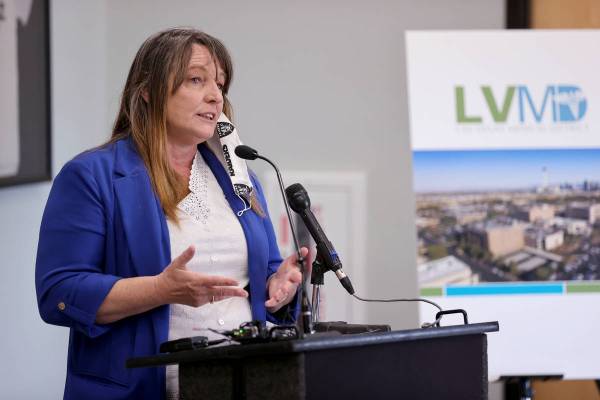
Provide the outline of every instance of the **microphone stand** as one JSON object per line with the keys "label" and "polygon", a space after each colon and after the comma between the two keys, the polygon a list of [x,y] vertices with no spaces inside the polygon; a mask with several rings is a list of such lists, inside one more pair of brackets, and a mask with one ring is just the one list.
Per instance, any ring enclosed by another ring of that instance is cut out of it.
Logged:
{"label": "microphone stand", "polygon": [[322,261],[322,258],[318,249],[315,259],[312,264],[311,280],[312,288],[312,308],[313,324],[319,323],[320,297],[320,289],[324,284],[324,275],[327,270],[325,266]]}
{"label": "microphone stand", "polygon": [[299,263],[302,276],[301,289],[299,294],[301,303],[301,320],[302,324],[301,337],[302,339],[306,335],[314,334],[311,307],[308,301],[308,296],[306,290],[306,278],[305,258],[301,255],[299,242],[296,234],[296,230],[284,190],[284,185],[282,177],[278,168],[272,161],[265,157],[255,153],[256,158],[262,159],[271,165],[275,169],[279,184],[279,185],[289,222],[294,244],[296,250],[298,263]]}

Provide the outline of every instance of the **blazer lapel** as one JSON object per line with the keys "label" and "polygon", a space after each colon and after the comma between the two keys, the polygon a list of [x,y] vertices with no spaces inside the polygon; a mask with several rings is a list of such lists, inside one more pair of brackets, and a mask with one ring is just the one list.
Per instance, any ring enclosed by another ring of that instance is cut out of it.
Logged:
{"label": "blazer lapel", "polygon": [[133,263],[133,274],[138,276],[155,275],[161,272],[171,260],[169,236],[164,213],[154,192],[143,162],[135,150],[130,139],[118,142],[115,164],[116,175],[114,182],[115,193],[127,242]]}

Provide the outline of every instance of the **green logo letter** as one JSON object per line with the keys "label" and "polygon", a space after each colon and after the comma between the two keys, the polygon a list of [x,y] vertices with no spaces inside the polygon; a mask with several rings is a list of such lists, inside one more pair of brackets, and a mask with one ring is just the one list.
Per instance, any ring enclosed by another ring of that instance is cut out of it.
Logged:
{"label": "green logo letter", "polygon": [[457,123],[481,123],[483,119],[479,116],[467,116],[465,111],[464,92],[464,87],[460,86],[456,86],[455,89],[456,111]]}
{"label": "green logo letter", "polygon": [[499,110],[490,86],[482,86],[482,91],[484,96],[493,119],[496,122],[506,122],[515,91],[515,86],[508,86],[504,100],[501,111]]}

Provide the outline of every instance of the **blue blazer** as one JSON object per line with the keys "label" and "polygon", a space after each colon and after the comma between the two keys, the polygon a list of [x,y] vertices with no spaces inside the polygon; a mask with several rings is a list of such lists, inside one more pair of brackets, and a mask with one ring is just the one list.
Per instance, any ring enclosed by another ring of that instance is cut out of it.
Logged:
{"label": "blue blazer", "polygon": [[[126,369],[125,364],[127,358],[157,354],[160,344],[168,339],[169,309],[167,305],[109,324],[100,325],[95,322],[97,310],[117,280],[128,277],[157,275],[171,262],[170,241],[165,215],[154,192],[145,166],[130,138],[78,155],[65,165],[54,181],[42,219],[36,265],[36,287],[39,311],[45,322],[71,328],[64,399],[165,399],[165,371],[163,367],[134,369]],[[270,219],[261,217],[248,210],[239,219],[247,244],[251,311],[254,319],[281,323],[284,316],[295,313],[295,302],[273,315],[267,312],[264,303],[267,298],[266,281],[282,262]],[[245,206],[234,193],[227,173],[218,160],[206,146],[200,145],[199,150],[218,181],[232,209],[237,212]],[[256,178],[251,176],[258,198],[265,212],[267,207],[262,190]]]}

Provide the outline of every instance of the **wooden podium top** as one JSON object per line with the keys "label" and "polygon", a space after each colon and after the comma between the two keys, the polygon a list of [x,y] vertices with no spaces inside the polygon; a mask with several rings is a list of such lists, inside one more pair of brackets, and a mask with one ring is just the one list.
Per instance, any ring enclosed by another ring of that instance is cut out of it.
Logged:
{"label": "wooden podium top", "polygon": [[430,339],[436,339],[454,336],[479,335],[500,330],[498,321],[490,322],[430,328],[358,334],[341,335],[334,332],[319,333],[300,339],[240,345],[236,344],[224,346],[210,347],[196,350],[134,358],[127,360],[126,367],[131,368],[161,366],[171,364],[205,361],[219,359],[235,359],[273,354],[279,354],[309,352],[330,349],[377,345],[389,343],[416,341]]}

